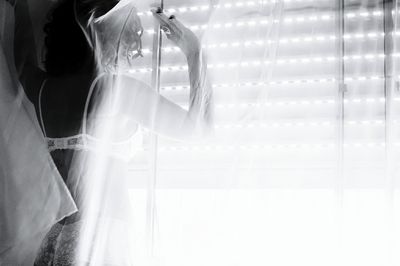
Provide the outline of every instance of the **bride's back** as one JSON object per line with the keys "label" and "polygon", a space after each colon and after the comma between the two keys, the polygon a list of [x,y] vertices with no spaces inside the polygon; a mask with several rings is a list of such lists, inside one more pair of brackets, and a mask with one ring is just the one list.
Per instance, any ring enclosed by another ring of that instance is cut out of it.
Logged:
{"label": "bride's back", "polygon": [[44,80],[41,86],[36,104],[36,108],[38,113],[38,117],[42,117],[45,132],[48,137],[58,138],[72,136],[80,133],[81,129],[85,106],[87,99],[89,89],[91,85],[92,79],[90,75],[73,75],[75,76],[57,77],[50,77]]}

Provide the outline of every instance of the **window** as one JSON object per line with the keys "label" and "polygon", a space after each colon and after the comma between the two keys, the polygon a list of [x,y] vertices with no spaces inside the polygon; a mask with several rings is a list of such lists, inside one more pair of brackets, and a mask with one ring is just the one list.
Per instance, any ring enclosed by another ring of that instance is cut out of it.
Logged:
{"label": "window", "polygon": [[[165,4],[166,13],[174,14],[200,36],[208,57],[208,71],[215,95],[215,137],[202,143],[180,142],[159,138],[157,153],[156,216],[156,230],[158,253],[166,265],[206,265],[389,265],[389,255],[395,233],[384,228],[393,223],[397,197],[395,192],[398,168],[396,164],[399,144],[399,115],[397,30],[398,18],[397,1],[351,1],[305,0],[181,1],[175,0]],[[163,95],[186,106],[189,91],[184,57],[167,40],[162,41],[161,91]],[[133,201],[146,202],[145,194],[149,162],[144,152],[132,165]],[[143,11],[142,17],[146,24],[145,50],[150,60],[153,34],[151,16]],[[147,61],[131,71],[147,81],[151,77],[151,60]],[[146,216],[143,208],[137,215]],[[392,260],[399,261],[398,257],[392,253]],[[386,207],[388,202],[392,203],[392,209]]]}

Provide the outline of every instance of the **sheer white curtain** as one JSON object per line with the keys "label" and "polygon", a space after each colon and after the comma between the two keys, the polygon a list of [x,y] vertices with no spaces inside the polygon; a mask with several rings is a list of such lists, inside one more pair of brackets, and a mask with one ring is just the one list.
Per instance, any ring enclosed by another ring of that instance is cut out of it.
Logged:
{"label": "sheer white curtain", "polygon": [[[398,63],[397,2],[363,1],[287,0],[193,1],[166,0],[164,4],[167,13],[174,14],[200,36],[208,57],[208,73],[215,92],[215,135],[201,143],[188,143],[159,138],[154,218],[146,217],[146,183],[148,164],[145,153],[132,162],[132,193],[133,213],[137,219],[135,239],[140,250],[146,226],[154,224],[154,248],[155,264],[163,265],[397,265],[400,259],[396,251],[399,246],[397,181],[398,135]],[[186,106],[189,92],[184,57],[168,41],[162,40],[161,93],[169,98]],[[141,16],[146,28],[144,49],[151,55],[153,25],[144,5]],[[130,70],[136,77],[151,80],[151,61],[146,65]]]}

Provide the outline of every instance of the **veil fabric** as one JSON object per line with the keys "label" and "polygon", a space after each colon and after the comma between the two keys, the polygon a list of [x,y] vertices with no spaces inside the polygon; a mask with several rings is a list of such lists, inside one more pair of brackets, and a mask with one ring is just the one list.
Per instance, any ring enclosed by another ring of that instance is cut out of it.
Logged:
{"label": "veil fabric", "polygon": [[[68,250],[72,247],[65,246],[72,241],[74,246],[68,259],[75,264],[106,265],[132,265],[134,253],[130,234],[130,230],[133,225],[129,196],[128,181],[129,176],[128,163],[142,145],[141,131],[137,124],[121,113],[118,107],[121,103],[124,96],[120,88],[119,84],[122,73],[114,57],[127,56],[122,54],[114,47],[103,47],[102,39],[118,41],[122,46],[127,45],[120,40],[124,29],[119,26],[125,25],[132,8],[123,7],[117,6],[99,19],[89,18],[88,23],[84,22],[80,25],[85,32],[93,50],[98,64],[97,75],[92,84],[87,97],[81,132],[94,140],[90,148],[83,151],[75,152],[69,169],[66,183],[78,208],[77,220],[63,225],[56,245],[61,249]],[[77,11],[77,23],[82,16],[78,6]],[[113,13],[118,15],[110,18]],[[106,63],[106,69],[101,68]]]}
{"label": "veil fabric", "polygon": [[0,265],[32,265],[42,239],[53,224],[76,211],[76,206],[69,192],[55,166],[46,147],[42,133],[38,124],[34,108],[27,98],[19,82],[13,58],[14,9],[7,1],[0,1],[0,149]]}

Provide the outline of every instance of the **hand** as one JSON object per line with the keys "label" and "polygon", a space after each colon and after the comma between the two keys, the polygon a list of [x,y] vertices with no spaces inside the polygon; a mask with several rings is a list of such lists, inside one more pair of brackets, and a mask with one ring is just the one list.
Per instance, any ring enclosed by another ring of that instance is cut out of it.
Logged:
{"label": "hand", "polygon": [[161,28],[164,32],[169,40],[170,40],[176,45],[180,48],[187,58],[191,57],[199,53],[201,48],[200,42],[195,34],[191,30],[187,28],[174,17],[173,15],[168,18],[160,9],[153,9],[152,11],[154,16],[160,24]]}

